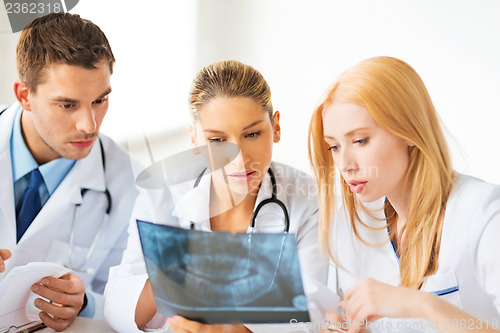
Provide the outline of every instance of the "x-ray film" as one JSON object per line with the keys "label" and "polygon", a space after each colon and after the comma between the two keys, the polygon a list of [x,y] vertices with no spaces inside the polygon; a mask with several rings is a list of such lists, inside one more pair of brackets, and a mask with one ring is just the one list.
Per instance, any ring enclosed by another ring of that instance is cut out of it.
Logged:
{"label": "x-ray film", "polygon": [[295,236],[291,234],[252,233],[203,232],[150,223],[137,220],[138,228],[148,273],[158,311],[167,316],[176,313],[189,319],[205,323],[289,323],[293,318],[298,322],[309,322],[309,315],[301,275]]}

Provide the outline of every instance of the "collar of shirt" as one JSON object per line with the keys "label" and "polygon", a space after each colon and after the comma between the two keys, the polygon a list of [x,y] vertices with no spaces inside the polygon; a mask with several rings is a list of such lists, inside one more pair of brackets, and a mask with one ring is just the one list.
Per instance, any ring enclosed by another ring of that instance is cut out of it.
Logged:
{"label": "collar of shirt", "polygon": [[28,149],[24,141],[21,130],[21,116],[23,111],[20,106],[14,121],[11,140],[12,167],[14,183],[15,184],[26,175],[38,167],[41,173],[48,191],[49,195],[52,195],[75,163],[75,161],[63,158],[62,157],[47,163],[39,167],[37,163]]}

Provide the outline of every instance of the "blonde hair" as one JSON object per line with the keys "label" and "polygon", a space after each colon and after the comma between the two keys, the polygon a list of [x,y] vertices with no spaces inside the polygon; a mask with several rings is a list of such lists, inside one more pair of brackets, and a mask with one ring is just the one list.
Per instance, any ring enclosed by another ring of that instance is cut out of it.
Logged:
{"label": "blonde hair", "polygon": [[[319,241],[323,250],[334,262],[338,263],[335,252],[330,243],[334,220],[333,215],[336,175],[334,162],[324,138],[322,113],[326,107],[337,101],[354,103],[366,107],[379,125],[390,132],[414,145],[409,151],[409,163],[404,184],[410,199],[409,215],[405,226],[399,233],[404,236],[404,241],[398,250],[400,258],[401,285],[416,288],[420,287],[425,277],[434,274],[437,270],[443,220],[447,201],[453,185],[453,171],[447,145],[433,104],[422,80],[413,68],[401,60],[389,57],[375,57],[362,62],[343,73],[328,90],[320,105],[314,111],[309,130],[309,158],[314,168],[319,188],[320,214],[320,228]],[[346,210],[350,216],[350,222],[356,238],[366,244],[359,234],[357,224],[370,228],[362,222],[358,214],[359,210],[367,211],[356,197],[350,193],[348,185],[341,180],[342,195]],[[389,214],[388,221],[389,228],[397,219],[397,214],[387,200],[385,209]]]}
{"label": "blonde hair", "polygon": [[234,60],[226,60],[213,63],[201,69],[194,79],[192,85],[189,97],[190,112],[194,122],[199,119],[199,111],[214,98],[221,97],[231,98],[234,97],[248,97],[258,103],[269,115],[272,124],[273,122],[273,107],[271,101],[271,91],[269,86],[261,73],[254,68],[250,66]]}

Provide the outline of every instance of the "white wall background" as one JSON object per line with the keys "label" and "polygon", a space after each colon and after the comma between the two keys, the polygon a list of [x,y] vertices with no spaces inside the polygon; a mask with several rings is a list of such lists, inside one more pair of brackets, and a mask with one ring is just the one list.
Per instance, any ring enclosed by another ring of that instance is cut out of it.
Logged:
{"label": "white wall background", "polygon": [[[148,164],[149,159],[143,148],[143,135],[148,134],[156,160],[190,147],[186,130],[189,122],[187,100],[191,79],[201,67],[219,59],[236,59],[251,65],[261,71],[271,85],[274,107],[282,113],[282,141],[275,146],[275,159],[309,171],[307,156],[307,132],[310,116],[321,94],[339,73],[366,58],[379,55],[395,56],[404,60],[414,67],[426,83],[438,111],[448,130],[456,169],[500,184],[500,151],[498,138],[500,119],[500,0],[204,0],[144,0],[139,2],[128,0],[81,0],[72,11],[96,22],[108,36],[117,60],[112,82],[113,88],[111,106],[102,130],[128,146]],[[14,53],[18,36],[10,34],[5,9],[0,8],[0,105],[13,101],[12,82],[16,77]]]}

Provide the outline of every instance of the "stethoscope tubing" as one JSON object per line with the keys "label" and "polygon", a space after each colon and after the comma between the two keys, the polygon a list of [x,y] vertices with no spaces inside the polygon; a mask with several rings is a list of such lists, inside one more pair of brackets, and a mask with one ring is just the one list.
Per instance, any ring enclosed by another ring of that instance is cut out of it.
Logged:
{"label": "stethoscope tubing", "polygon": [[[106,197],[108,204],[103,218],[97,231],[95,236],[82,264],[77,267],[74,265],[72,261],[74,245],[75,227],[75,222],[79,216],[78,212],[81,204],[76,204],[75,210],[73,216],[70,233],[69,245],[68,258],[68,263],[67,268],[80,272],[89,273],[89,271],[93,271],[93,269],[82,270],[82,267],[86,265],[89,261],[92,255],[95,251],[97,244],[102,234],[104,228],[109,218],[110,213],[112,208],[112,197],[106,185],[104,193]],[[106,169],[106,165],[104,148],[101,140],[99,140],[103,168],[104,174]],[[88,189],[82,187],[81,191],[82,201],[83,201]]]}

